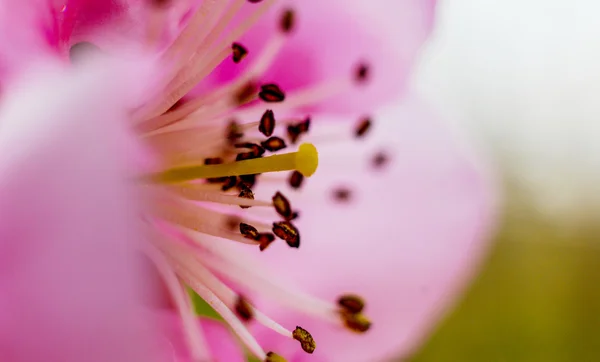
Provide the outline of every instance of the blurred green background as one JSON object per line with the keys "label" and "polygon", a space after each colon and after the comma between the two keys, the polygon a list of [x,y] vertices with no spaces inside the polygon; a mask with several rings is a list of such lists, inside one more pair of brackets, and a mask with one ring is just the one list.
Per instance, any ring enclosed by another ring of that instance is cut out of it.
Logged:
{"label": "blurred green background", "polygon": [[438,327],[419,352],[407,361],[414,362],[488,362],[573,362],[600,361],[600,223],[594,222],[596,215],[581,213],[587,217],[567,221],[560,218],[540,215],[531,202],[525,202],[520,198],[512,198],[518,201],[508,205],[503,223],[492,251],[478,276],[456,307]]}

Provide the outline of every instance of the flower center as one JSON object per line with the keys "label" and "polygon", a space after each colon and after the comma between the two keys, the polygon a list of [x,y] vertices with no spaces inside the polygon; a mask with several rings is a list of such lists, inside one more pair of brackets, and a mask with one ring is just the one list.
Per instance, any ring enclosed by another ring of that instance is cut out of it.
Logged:
{"label": "flower center", "polygon": [[[237,64],[243,62],[250,52],[238,39],[274,5],[276,0],[208,0],[202,2],[188,19],[180,34],[166,49],[159,51],[158,58],[166,71],[158,77],[159,85],[149,98],[132,111],[133,127],[157,157],[160,167],[137,180],[148,196],[150,211],[145,216],[149,242],[143,249],[162,276],[182,318],[190,351],[195,360],[210,360],[199,327],[190,311],[189,300],[182,287],[189,287],[213,307],[231,327],[250,351],[262,361],[283,361],[282,357],[272,352],[265,352],[247,329],[247,324],[255,321],[286,337],[297,340],[304,352],[313,353],[317,344],[309,332],[297,325],[294,330],[285,328],[254,307],[250,300],[230,288],[225,281],[236,283],[289,307],[358,333],[366,332],[371,324],[363,313],[365,302],[357,295],[343,295],[335,302],[324,301],[297,290],[258,271],[224,249],[221,241],[205,237],[210,236],[256,246],[263,252],[278,238],[294,249],[300,247],[300,231],[292,222],[300,215],[280,191],[269,200],[255,200],[253,189],[259,175],[291,170],[287,183],[294,190],[301,188],[305,177],[310,177],[318,167],[318,150],[310,143],[302,143],[295,152],[277,153],[288,147],[286,141],[294,145],[310,131],[311,116],[291,117],[285,120],[284,132],[276,133],[276,114],[297,114],[301,108],[345,91],[368,80],[369,68],[361,63],[354,74],[342,79],[334,79],[286,94],[276,83],[260,84],[259,80],[266,72],[296,25],[295,12],[286,9],[280,17],[279,30],[268,39],[264,48],[238,77],[225,84],[209,87],[198,94],[193,89],[213,72],[215,68],[229,57]],[[166,20],[170,2],[149,0],[147,48],[155,51]],[[257,208],[273,208],[280,220],[267,223],[251,212]],[[354,131],[356,137],[365,136],[372,122],[364,117]],[[254,7],[248,16],[233,26],[233,20],[245,6]],[[86,44],[71,48],[73,52],[94,49]],[[250,117],[259,121],[239,122]],[[238,206],[235,212],[225,207]],[[72,61],[79,58],[73,53]],[[383,163],[383,156],[376,162]]]}

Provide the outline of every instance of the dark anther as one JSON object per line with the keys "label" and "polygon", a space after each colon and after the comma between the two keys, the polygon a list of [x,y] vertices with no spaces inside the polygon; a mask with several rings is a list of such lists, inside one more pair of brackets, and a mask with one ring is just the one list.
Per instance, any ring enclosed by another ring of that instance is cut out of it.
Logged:
{"label": "dark anther", "polygon": [[369,75],[369,68],[367,64],[363,63],[362,63],[357,66],[355,76],[356,81],[362,83],[366,81],[368,79]]}
{"label": "dark anther", "polygon": [[245,152],[237,154],[236,159],[236,161],[241,161],[251,159],[259,158],[262,156],[255,154],[255,153],[251,151],[252,152]]}
{"label": "dark anther", "polygon": [[348,189],[343,187],[339,187],[333,191],[333,196],[337,201],[344,202],[349,201],[351,196],[351,191]]}
{"label": "dark anther", "polygon": [[272,230],[274,234],[278,237],[282,239],[291,247],[298,248],[300,245],[300,237],[298,229],[294,225],[287,221],[283,221],[281,222],[277,222],[273,223],[273,227]]}
{"label": "dark anther", "polygon": [[383,167],[389,162],[389,158],[388,157],[383,151],[379,151],[373,156],[372,161],[373,167],[379,169]]}
{"label": "dark anther", "polygon": [[286,197],[278,191],[272,198],[273,203],[274,207],[278,214],[282,216],[286,220],[290,220],[292,216],[292,209],[290,204]]}
{"label": "dark anther", "polygon": [[264,113],[261,118],[258,130],[267,137],[270,137],[273,133],[275,126],[275,119],[274,114],[272,110],[268,109]]}
{"label": "dark anther", "polygon": [[265,141],[261,142],[261,146],[265,149],[271,152],[275,152],[283,149],[287,147],[284,140],[279,137],[275,136],[272,136]]}
{"label": "dark anther", "polygon": [[91,54],[97,53],[101,52],[99,48],[93,44],[89,42],[80,42],[71,46],[69,53],[69,58],[72,64],[76,64],[81,61],[87,57]]}
{"label": "dark anther", "polygon": [[300,130],[299,129],[296,125],[291,124],[287,126],[287,131],[288,137],[290,140],[292,144],[296,144],[297,141],[301,134]]}
{"label": "dark anther", "polygon": [[225,192],[228,191],[233,188],[237,185],[237,177],[235,176],[229,176],[231,177],[227,177],[227,178],[223,183],[221,190]]}
{"label": "dark anther", "polygon": [[149,4],[152,6],[159,8],[164,8],[171,4],[171,0],[148,0]]}
{"label": "dark anther", "polygon": [[361,313],[351,313],[343,311],[340,314],[345,325],[348,328],[352,331],[358,333],[364,333],[368,331],[372,325],[371,321],[367,318]]}
{"label": "dark anther", "polygon": [[237,315],[244,321],[248,322],[252,320],[254,316],[254,313],[252,307],[248,302],[246,298],[240,295],[239,295],[236,300],[235,307],[234,307]]}
{"label": "dark anther", "polygon": [[287,128],[287,133],[289,138],[293,145],[294,144],[295,144],[301,135],[307,133],[309,130],[311,121],[310,117],[307,117],[306,119],[298,123],[294,124],[289,124]]}
{"label": "dark anther", "polygon": [[248,2],[253,3],[259,3],[263,0],[248,0]]}
{"label": "dark anther", "polygon": [[256,228],[248,224],[244,223],[240,223],[239,226],[240,233],[246,238],[253,240],[256,240],[259,234]]}
{"label": "dark anther", "polygon": [[279,355],[273,352],[269,352],[265,355],[267,356],[265,362],[287,362],[286,359],[285,359]]}
{"label": "dark anther", "polygon": [[234,98],[238,105],[239,104],[244,104],[250,101],[254,96],[256,94],[257,88],[255,84],[251,82],[248,82],[241,88],[235,93],[235,97]]}
{"label": "dark anther", "polygon": [[362,137],[370,130],[372,122],[371,122],[370,118],[366,117],[362,119],[361,119],[357,125],[355,129],[355,137],[360,138]]}
{"label": "dark anther", "polygon": [[251,152],[254,157],[252,158],[256,158],[262,156],[265,152],[264,148],[257,144],[248,142],[244,142],[246,143],[238,143],[233,146],[236,148],[242,148],[251,149],[250,154]]}
{"label": "dark anther", "polygon": [[302,121],[296,124],[296,125],[298,129],[301,133],[307,133],[309,130],[311,122],[311,118],[309,116]]}
{"label": "dark anther", "polygon": [[295,13],[294,11],[290,9],[286,9],[283,13],[280,20],[280,28],[283,33],[288,33],[292,31],[294,27],[295,23]]}
{"label": "dark anther", "polygon": [[302,348],[306,353],[312,354],[316,348],[316,344],[313,338],[310,333],[301,327],[297,326],[292,333],[294,339],[300,342]]}
{"label": "dark anther", "polygon": [[288,181],[290,186],[295,189],[299,189],[301,186],[304,180],[304,176],[298,171],[293,171],[290,176]]}
{"label": "dark anther", "polygon": [[348,294],[349,295],[344,295],[339,298],[337,302],[339,306],[349,313],[355,314],[357,313],[361,313],[365,305],[364,301],[361,297],[356,295]]}
{"label": "dark anther", "polygon": [[219,177],[217,178],[208,178],[205,180],[209,183],[222,183],[227,181],[227,177]]}
{"label": "dark anther", "polygon": [[218,157],[213,157],[215,158],[208,158],[204,159],[204,165],[214,165],[221,164],[223,163],[223,159]]}
{"label": "dark anther", "polygon": [[292,214],[292,215],[290,219],[290,221],[293,220],[295,220],[299,218],[299,212],[295,211]]}
{"label": "dark anther", "polygon": [[239,176],[239,180],[238,187],[240,187],[240,189],[246,188],[250,188],[251,189],[256,184],[257,176],[256,174],[250,174],[248,175],[241,175]]}
{"label": "dark anther", "polygon": [[[237,195],[241,198],[250,199],[250,200],[254,200],[254,194],[250,188],[246,187],[242,187],[242,188],[239,195]],[[250,207],[251,206],[239,206],[243,209],[246,209]]]}
{"label": "dark anther", "polygon": [[284,92],[280,89],[278,85],[274,84],[261,85],[261,89],[259,93],[259,97],[264,101],[268,103],[272,103],[281,102],[285,100],[285,96]]}
{"label": "dark anther", "polygon": [[232,58],[235,64],[236,63],[240,63],[245,57],[248,53],[247,49],[245,47],[238,43],[233,43],[232,46]]}
{"label": "dark anther", "polygon": [[233,144],[238,140],[243,137],[243,133],[235,120],[231,120],[226,130],[226,137],[230,144]]}
{"label": "dark anther", "polygon": [[270,233],[260,233],[256,239],[256,241],[260,243],[259,247],[260,251],[264,251],[275,239],[274,235]]}

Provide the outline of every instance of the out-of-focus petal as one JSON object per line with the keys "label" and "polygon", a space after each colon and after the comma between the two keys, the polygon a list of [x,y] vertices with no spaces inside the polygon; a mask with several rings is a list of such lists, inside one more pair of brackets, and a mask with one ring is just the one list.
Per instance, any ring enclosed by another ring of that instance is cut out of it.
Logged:
{"label": "out-of-focus petal", "polygon": [[12,91],[6,94],[0,107],[0,241],[0,360],[17,362],[34,361],[164,361],[157,326],[139,314],[140,296],[144,289],[153,287],[146,284],[137,266],[133,248],[139,240],[136,195],[131,191],[128,157],[133,154],[132,140],[126,130],[124,101],[128,86],[114,87],[124,76],[109,70],[108,66],[70,71],[48,64],[11,87]]}
{"label": "out-of-focus petal", "polygon": [[29,65],[31,61],[35,61],[39,57],[56,51],[57,29],[52,14],[50,2],[46,0],[30,0],[26,1],[16,0],[7,0],[0,2],[0,80],[4,83],[11,74]]}
{"label": "out-of-focus petal", "polygon": [[[296,197],[292,191],[287,191],[293,207],[301,212],[298,224],[302,239],[299,251],[291,250],[284,242],[278,241],[263,253],[256,252],[257,268],[270,267],[264,274],[285,278],[289,284],[330,301],[346,293],[357,293],[367,300],[366,314],[373,320],[372,329],[363,335],[357,335],[289,311],[267,299],[256,296],[258,306],[285,326],[300,325],[310,331],[317,342],[317,349],[312,357],[305,356],[296,343],[275,337],[273,332],[259,329],[260,337],[266,348],[281,352],[293,361],[308,361],[314,359],[326,361],[374,361],[394,353],[407,354],[414,348],[451,304],[470,277],[485,251],[494,219],[495,199],[488,172],[468,149],[426,106],[413,99],[410,103],[381,112],[372,132],[364,140],[345,143],[334,142],[328,145],[326,140],[320,147],[320,164],[316,174],[307,180],[301,196]],[[390,159],[389,165],[378,170],[373,170],[372,159],[377,151],[384,151]],[[352,191],[348,202],[334,202],[333,191],[340,186]],[[257,197],[271,195],[274,191],[264,184],[256,190]],[[331,124],[315,122],[314,134],[325,133]]]}
{"label": "out-of-focus petal", "polygon": [[[211,358],[216,362],[245,362],[246,358],[240,345],[223,323],[209,318],[203,318],[198,320],[205,337],[210,353]],[[159,316],[163,331],[169,339],[177,362],[192,362],[182,331],[182,324],[181,320],[176,314],[171,311],[164,311]]]}

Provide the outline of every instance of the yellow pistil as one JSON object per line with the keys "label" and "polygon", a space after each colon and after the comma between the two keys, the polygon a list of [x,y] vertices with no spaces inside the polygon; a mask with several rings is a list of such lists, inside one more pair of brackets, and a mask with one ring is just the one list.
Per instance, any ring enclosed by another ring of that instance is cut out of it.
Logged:
{"label": "yellow pistil", "polygon": [[266,157],[239,161],[228,163],[213,165],[195,165],[169,169],[164,171],[148,175],[142,179],[156,183],[169,184],[181,183],[198,179],[215,178],[283,171],[296,170],[308,178],[315,173],[318,165],[318,153],[316,147],[308,142],[300,145],[298,151],[290,153],[274,155]]}

